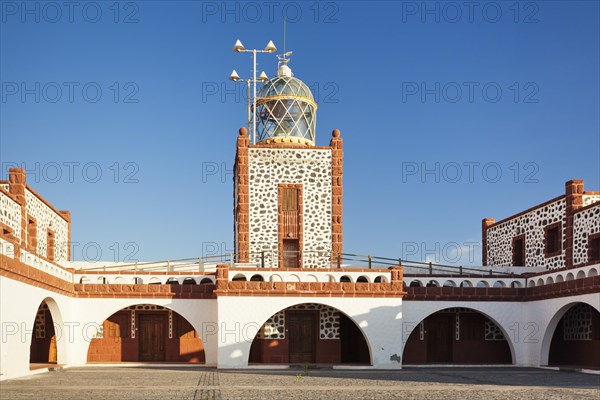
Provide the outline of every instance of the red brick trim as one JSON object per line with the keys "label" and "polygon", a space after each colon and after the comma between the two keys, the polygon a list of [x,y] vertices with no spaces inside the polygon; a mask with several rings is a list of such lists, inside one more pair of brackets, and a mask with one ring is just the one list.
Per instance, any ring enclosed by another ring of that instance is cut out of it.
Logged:
{"label": "red brick trim", "polygon": [[73,284],[57,277],[22,263],[17,259],[12,259],[4,255],[0,255],[0,275],[13,280],[19,281],[24,283],[68,296],[72,296],[74,292],[73,289]]}
{"label": "red brick trim", "polygon": [[[217,288],[214,293],[218,296],[254,296],[277,297],[289,296],[296,297],[396,297],[402,297],[405,293],[402,280],[402,267],[391,267],[392,277],[391,282],[372,283],[332,282],[282,282],[234,281],[228,281],[229,265],[217,265]],[[291,271],[297,271],[297,269],[287,269]],[[233,274],[239,270],[232,270]]]}
{"label": "red brick trim", "polygon": [[55,213],[67,222],[69,222],[61,212],[57,209],[38,193],[30,186],[26,184],[26,189],[28,190],[41,201],[47,206]]}
{"label": "red brick trim", "polygon": [[249,234],[250,230],[249,223],[249,173],[248,150],[250,145],[250,141],[245,128],[240,128],[237,140],[236,155],[234,170],[234,245],[234,249],[238,262],[245,263],[249,262],[250,254],[250,249]]}
{"label": "red brick trim", "polygon": [[573,214],[576,214],[589,209],[596,207],[600,207],[600,201],[598,202],[597,202],[583,206],[582,207],[575,210],[574,210]]}
{"label": "red brick trim", "polygon": [[332,150],[332,250],[331,255],[334,260],[343,252],[343,140],[340,136],[340,131],[336,129],[332,132],[332,137],[330,141],[330,147]]}
{"label": "red brick trim", "polygon": [[2,187],[0,185],[0,193],[2,193],[6,195],[13,201],[19,205],[21,205],[20,204],[15,195],[6,190]]}
{"label": "red brick trim", "polygon": [[[34,254],[38,255],[37,249],[38,239],[38,231],[37,220],[33,217],[27,214],[27,235],[26,250]],[[30,227],[31,224],[34,227]],[[29,236],[34,236],[33,238]]]}
{"label": "red brick trim", "polygon": [[293,297],[398,297],[403,297],[405,293],[401,282],[383,283],[357,283],[335,282],[265,282],[243,281],[232,281],[226,283],[222,289],[219,285],[215,292],[217,296],[236,296]]}
{"label": "red brick trim", "polygon": [[79,269],[73,271],[78,275],[129,275],[152,276],[183,276],[188,277],[211,276],[215,276],[215,273],[211,272],[177,272],[174,271],[170,272],[137,271],[133,270],[123,271],[113,270],[115,271],[103,270],[91,270]]}
{"label": "red brick trim", "polygon": [[519,217],[536,210],[537,209],[544,207],[552,203],[560,200],[566,197],[564,196],[566,195],[561,195],[559,196],[554,198],[527,209],[518,213],[498,221],[493,224],[490,228],[493,227],[500,225],[506,222]]}
{"label": "red brick trim", "polygon": [[0,237],[13,243],[17,241],[16,237],[14,236],[14,232],[12,228],[5,224],[1,222],[0,223]]}
{"label": "red brick trim", "polygon": [[[562,223],[563,222],[559,221],[552,224],[550,224],[544,227],[544,254],[545,258],[555,257],[561,255],[562,251],[565,246],[565,243],[563,243],[563,236]],[[553,229],[558,229],[559,235],[558,242],[559,244],[558,249],[551,253],[549,253],[547,249],[548,241],[548,231]]]}
{"label": "red brick trim", "polygon": [[48,228],[47,229],[47,233],[46,238],[47,236],[46,253],[46,257],[53,262],[55,261],[55,245],[56,247],[55,233],[52,229]]}
{"label": "red brick trim", "polygon": [[540,286],[524,288],[487,288],[465,287],[406,287],[407,293],[403,300],[406,301],[487,301],[510,302],[525,302],[595,293],[600,293],[600,275],[592,277]]}
{"label": "red brick trim", "polygon": [[272,143],[270,144],[254,144],[249,145],[249,148],[278,148],[291,149],[298,150],[296,149],[316,150],[314,149],[321,150],[328,150],[332,149],[328,146],[311,146],[303,144],[285,143]]}
{"label": "red brick trim", "polygon": [[24,169],[18,168],[9,168],[9,191],[13,196],[13,197],[21,206],[21,245],[27,248],[27,240],[26,199],[25,195],[26,185],[26,174]]}
{"label": "red brick trim", "polygon": [[170,285],[126,284],[74,284],[74,291],[75,297],[82,298],[166,298],[189,299],[216,299],[214,292],[216,285],[212,284],[194,285]]}
{"label": "red brick trim", "polygon": [[584,192],[584,180],[571,180],[565,183],[566,203],[566,234],[565,257],[565,263],[566,267],[573,267],[573,225],[574,213],[583,206],[583,200],[582,195]]}
{"label": "red brick trim", "polygon": [[487,229],[492,226],[493,226],[495,222],[495,218],[486,218],[482,220],[482,265],[487,267],[488,263],[487,256],[488,256],[487,235]]}
{"label": "red brick trim", "polygon": [[71,259],[71,215],[70,211],[64,210],[60,210],[62,211],[59,211],[68,223],[67,239],[67,243],[63,244],[68,247],[67,248],[67,260],[70,261]]}

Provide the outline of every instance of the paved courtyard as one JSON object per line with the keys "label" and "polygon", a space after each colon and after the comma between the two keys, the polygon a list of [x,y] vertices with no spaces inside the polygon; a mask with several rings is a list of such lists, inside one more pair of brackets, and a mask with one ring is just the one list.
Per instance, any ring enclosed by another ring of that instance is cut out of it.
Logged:
{"label": "paved courtyard", "polygon": [[0,400],[25,399],[60,399],[69,400],[92,399],[118,399],[122,400],[139,399],[268,399],[275,398],[308,399],[462,399],[476,400],[537,399],[543,400],[560,399],[600,399],[600,375],[516,368],[408,368],[398,371],[344,371],[324,369],[306,370],[300,369],[282,370],[221,371],[209,368],[195,367],[86,367],[68,369],[40,374],[24,378],[0,382]]}

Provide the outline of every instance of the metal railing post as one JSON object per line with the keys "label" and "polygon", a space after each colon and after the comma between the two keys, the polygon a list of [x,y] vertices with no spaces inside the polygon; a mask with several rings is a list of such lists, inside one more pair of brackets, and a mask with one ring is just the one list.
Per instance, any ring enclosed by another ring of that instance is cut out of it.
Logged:
{"label": "metal railing post", "polygon": [[341,255],[339,252],[337,255],[337,267],[338,269],[341,268]]}
{"label": "metal railing post", "polygon": [[265,268],[265,256],[264,251],[261,251],[261,267],[264,268]]}
{"label": "metal railing post", "polygon": [[372,259],[371,255],[368,255],[368,268],[371,269],[372,269]]}
{"label": "metal railing post", "polygon": [[459,275],[463,275],[463,269],[462,265],[460,266],[459,267]]}
{"label": "metal railing post", "polygon": [[[271,268],[274,268],[275,257],[274,256],[274,251],[271,247],[270,251],[271,255],[271,259],[270,264],[271,262]],[[279,267],[279,265],[277,262],[277,266]]]}
{"label": "metal railing post", "polygon": [[198,264],[199,272],[202,272],[202,257],[198,257]]}
{"label": "metal railing post", "polygon": [[432,275],[433,273],[432,262],[429,262],[428,266],[429,270],[429,275]]}
{"label": "metal railing post", "polygon": [[400,257],[398,260],[398,266],[400,266],[401,268],[402,264],[402,260]]}

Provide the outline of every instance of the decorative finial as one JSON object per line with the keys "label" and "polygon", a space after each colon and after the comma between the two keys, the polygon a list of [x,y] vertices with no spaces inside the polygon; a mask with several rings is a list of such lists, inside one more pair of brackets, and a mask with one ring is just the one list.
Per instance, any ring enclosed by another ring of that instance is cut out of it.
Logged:
{"label": "decorative finial", "polygon": [[339,129],[334,129],[332,132],[332,137],[334,137],[335,138],[340,137],[341,133]]}
{"label": "decorative finial", "polygon": [[247,129],[245,127],[241,127],[239,130],[239,135],[242,136],[246,136],[247,134]]}

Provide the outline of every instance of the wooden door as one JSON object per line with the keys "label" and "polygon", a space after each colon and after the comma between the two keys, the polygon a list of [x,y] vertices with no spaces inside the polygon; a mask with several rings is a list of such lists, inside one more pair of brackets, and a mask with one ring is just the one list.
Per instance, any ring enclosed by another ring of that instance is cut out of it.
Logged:
{"label": "wooden door", "polygon": [[283,268],[299,268],[299,263],[298,261],[299,257],[299,241],[296,239],[290,240],[286,238],[283,242]]}
{"label": "wooden door", "polygon": [[316,318],[316,313],[311,311],[305,312],[289,311],[286,316],[287,318],[287,334],[289,345],[289,363],[293,364],[298,363],[314,363],[316,360],[316,340],[317,336],[316,331],[317,327]]}
{"label": "wooden door", "polygon": [[151,314],[139,314],[139,357],[140,361],[165,361],[165,344],[164,325],[165,319],[163,315]]}
{"label": "wooden door", "polygon": [[427,362],[436,363],[447,363],[452,362],[452,346],[454,334],[455,317],[452,315],[435,315],[427,318],[425,326],[427,342]]}
{"label": "wooden door", "polygon": [[51,363],[56,363],[57,361],[57,352],[56,335],[53,335],[50,339],[49,351],[48,358],[48,362]]}

